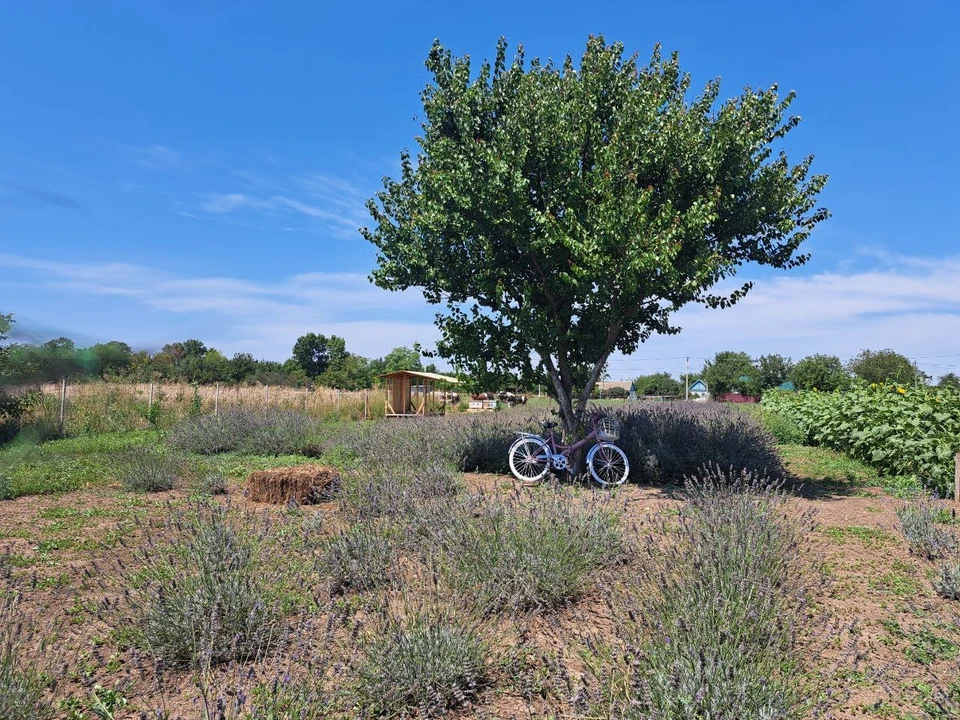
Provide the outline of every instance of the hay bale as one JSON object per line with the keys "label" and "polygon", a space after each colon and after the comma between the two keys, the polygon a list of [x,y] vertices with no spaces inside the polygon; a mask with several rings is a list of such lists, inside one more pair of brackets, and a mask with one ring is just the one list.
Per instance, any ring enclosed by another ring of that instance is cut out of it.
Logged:
{"label": "hay bale", "polygon": [[312,504],[332,500],[340,488],[340,474],[336,469],[318,465],[307,464],[299,466],[258,471],[251,473],[247,478],[246,493],[250,500],[276,504],[286,504],[294,501],[302,505]]}

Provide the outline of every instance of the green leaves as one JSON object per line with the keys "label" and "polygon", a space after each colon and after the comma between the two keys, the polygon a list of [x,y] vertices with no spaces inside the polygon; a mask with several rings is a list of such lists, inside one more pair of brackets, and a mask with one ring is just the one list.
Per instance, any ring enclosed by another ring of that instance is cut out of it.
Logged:
{"label": "green leaves", "polygon": [[678,55],[662,58],[658,47],[646,66],[600,37],[590,37],[579,63],[525,62],[522,47],[508,64],[505,40],[498,44],[495,62],[473,67],[468,57],[456,58],[437,42],[425,62],[433,80],[423,91],[424,119],[416,160],[403,154],[400,180],[385,179],[384,188],[368,205],[375,225],[362,233],[379,251],[372,280],[387,289],[421,288],[428,303],[446,305],[436,318],[441,334],[438,351],[483,381],[513,375],[530,384],[548,375],[559,397],[565,423],[572,427],[573,403],[565,399],[577,387],[579,410],[585,404],[599,369],[613,351],[629,353],[652,334],[678,332],[670,322],[671,312],[693,301],[724,308],[738,301],[750,286],[717,292],[716,285],[748,261],[786,269],[806,261],[796,248],[828,213],[813,206],[827,177],[809,174],[810,159],[791,166],[783,154],[773,158],[770,143],[784,136],[798,121],[786,115],[793,96],[779,97],[777,89],[749,90],[717,107],[719,82],[709,82],[698,97],[690,95],[691,78],[680,70]]}
{"label": "green leaves", "polygon": [[954,477],[954,454],[960,451],[960,391],[954,388],[907,387],[874,383],[870,385],[860,384],[845,392],[767,393],[762,404],[793,419],[810,441],[845,452],[872,465],[887,476],[918,476],[927,486],[946,495]]}

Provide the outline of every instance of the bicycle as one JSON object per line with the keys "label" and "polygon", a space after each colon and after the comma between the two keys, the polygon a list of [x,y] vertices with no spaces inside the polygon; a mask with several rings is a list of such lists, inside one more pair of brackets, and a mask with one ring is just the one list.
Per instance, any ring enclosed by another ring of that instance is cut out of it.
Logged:
{"label": "bicycle", "polygon": [[535,481],[544,477],[550,469],[565,470],[569,467],[568,457],[576,450],[596,439],[597,443],[588,451],[586,460],[591,476],[602,487],[619,486],[625,482],[629,473],[629,462],[625,452],[613,443],[619,437],[619,423],[616,419],[593,414],[590,419],[593,426],[592,431],[584,439],[569,445],[562,445],[557,442],[553,430],[558,424],[554,422],[542,422],[546,435],[522,432],[516,433],[520,436],[509,448],[509,465],[514,476],[521,481]]}

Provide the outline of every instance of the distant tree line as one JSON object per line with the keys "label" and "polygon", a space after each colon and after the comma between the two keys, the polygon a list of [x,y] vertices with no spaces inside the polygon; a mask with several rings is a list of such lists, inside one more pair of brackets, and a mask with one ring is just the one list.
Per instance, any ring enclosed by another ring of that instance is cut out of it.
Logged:
{"label": "distant tree line", "polygon": [[[700,374],[690,374],[688,382],[692,384],[698,379],[702,379],[713,397],[737,392],[746,395],[759,395],[768,390],[778,388],[790,381],[797,390],[832,391],[848,387],[856,380],[871,383],[893,383],[902,385],[927,384],[933,379],[919,369],[909,358],[890,349],[876,350],[863,350],[845,365],[837,356],[821,354],[810,355],[796,362],[779,354],[762,355],[754,359],[748,353],[740,351],[721,351],[705,362]],[[676,379],[668,373],[660,372],[636,377],[633,384],[638,395],[671,396],[683,395],[685,390],[684,377]],[[939,377],[938,386],[960,387],[960,377],[951,372]]]}
{"label": "distant tree line", "polygon": [[[395,348],[384,357],[368,359],[347,350],[345,340],[335,335],[309,333],[297,339],[290,358],[282,362],[258,359],[249,353],[237,353],[230,357],[196,339],[166,344],[157,352],[135,351],[125,342],[113,341],[78,348],[70,338],[62,337],[40,344],[14,343],[0,347],[0,383],[7,385],[33,386],[62,379],[80,381],[100,379],[135,382],[166,381],[205,384],[218,382],[302,387],[315,385],[351,390],[370,388],[375,384],[378,375],[400,369],[436,371],[435,365],[423,366],[419,352],[406,347]],[[11,315],[0,315],[0,339],[5,339],[13,320]]]}

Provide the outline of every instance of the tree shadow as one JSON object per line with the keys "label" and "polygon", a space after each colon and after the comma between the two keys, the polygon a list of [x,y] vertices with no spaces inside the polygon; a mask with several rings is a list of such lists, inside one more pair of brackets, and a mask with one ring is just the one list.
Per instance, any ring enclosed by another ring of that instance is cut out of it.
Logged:
{"label": "tree shadow", "polygon": [[875,485],[857,477],[855,473],[847,472],[827,475],[822,477],[815,477],[799,475],[791,475],[786,478],[784,488],[794,496],[810,500],[837,500],[857,496],[869,496],[874,494],[867,491]]}

